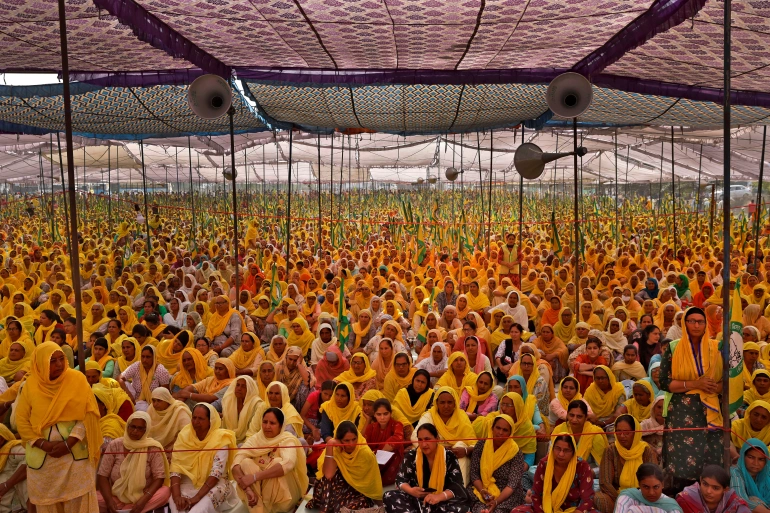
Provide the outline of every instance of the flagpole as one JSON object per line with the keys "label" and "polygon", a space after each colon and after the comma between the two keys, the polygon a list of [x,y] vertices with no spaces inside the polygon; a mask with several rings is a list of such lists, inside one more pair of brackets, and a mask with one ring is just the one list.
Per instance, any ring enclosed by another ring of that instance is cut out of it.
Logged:
{"label": "flagpole", "polygon": [[731,462],[731,440],[729,406],[730,346],[730,298],[730,234],[731,230],[730,207],[730,193],[731,142],[730,138],[731,118],[731,8],[732,0],[724,0],[723,43],[723,77],[724,81],[723,90],[723,192],[723,265],[722,276],[723,280],[722,315],[722,346],[721,350],[723,362],[721,409],[723,420],[723,464],[725,469],[729,470]]}
{"label": "flagpole", "polygon": [[757,202],[755,212],[755,236],[754,259],[754,265],[753,274],[757,276],[759,271],[758,267],[759,249],[758,242],[760,229],[762,205],[762,196],[763,180],[764,164],[766,144],[767,127],[766,124],[763,128],[763,135],[761,155],[760,166],[759,180],[757,198]]}

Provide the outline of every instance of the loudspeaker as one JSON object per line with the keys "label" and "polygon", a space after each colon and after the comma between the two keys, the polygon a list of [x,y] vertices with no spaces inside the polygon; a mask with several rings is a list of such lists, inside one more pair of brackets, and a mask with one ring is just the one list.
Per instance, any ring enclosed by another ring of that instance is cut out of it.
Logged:
{"label": "loudspeaker", "polygon": [[188,89],[188,103],[192,111],[198,116],[204,119],[216,119],[226,114],[232,103],[232,91],[227,81],[217,75],[207,74],[196,78]]}
{"label": "loudspeaker", "polygon": [[447,180],[452,181],[452,182],[456,180],[460,173],[456,168],[452,167],[448,168],[447,168],[445,172],[445,176]]}
{"label": "loudspeaker", "polygon": [[225,168],[223,171],[223,175],[225,179],[232,182],[237,175],[237,171],[234,171],[230,168]]}
{"label": "loudspeaker", "polygon": [[592,99],[592,87],[590,82],[583,76],[577,73],[569,72],[560,75],[550,82],[546,95],[546,100],[549,107],[555,115],[566,118],[574,118],[579,116],[585,112],[590,106]]}
{"label": "loudspeaker", "polygon": [[[514,157],[514,165],[518,173],[524,178],[530,180],[539,178],[543,173],[545,164],[566,156],[572,155],[572,152],[566,153],[544,153],[539,146],[532,143],[524,143],[517,148]],[[582,156],[581,153],[585,149],[579,147],[578,155]]]}

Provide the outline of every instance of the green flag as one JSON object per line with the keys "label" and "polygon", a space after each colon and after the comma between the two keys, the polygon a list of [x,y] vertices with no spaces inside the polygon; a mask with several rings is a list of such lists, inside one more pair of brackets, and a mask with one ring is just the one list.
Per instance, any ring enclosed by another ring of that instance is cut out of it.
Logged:
{"label": "green flag", "polygon": [[344,350],[346,344],[348,340],[350,332],[350,325],[349,320],[346,314],[344,314],[344,289],[345,281],[343,276],[340,287],[340,291],[338,313],[338,339],[340,350]]}

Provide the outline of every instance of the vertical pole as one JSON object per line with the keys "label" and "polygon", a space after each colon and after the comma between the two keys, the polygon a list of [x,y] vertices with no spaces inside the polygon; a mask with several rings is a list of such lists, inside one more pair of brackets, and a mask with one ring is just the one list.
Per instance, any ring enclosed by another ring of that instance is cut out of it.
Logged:
{"label": "vertical pole", "polygon": [[671,181],[672,189],[672,208],[673,230],[673,244],[675,257],[677,252],[677,230],[676,207],[675,175],[675,167],[674,128],[672,125],[670,129],[671,133],[671,171],[672,183]]}
{"label": "vertical pole", "polygon": [[[730,233],[731,229],[730,208],[730,193],[731,143],[730,135],[731,118],[731,0],[724,0],[724,18],[723,27],[724,33],[723,54],[724,79],[723,92],[723,123],[724,136],[723,201],[723,300],[722,305],[723,323],[722,327],[723,341],[721,350],[723,362],[723,391],[729,390],[730,358],[730,310],[731,291],[729,286],[730,280]],[[729,470],[731,461],[730,448],[731,441],[730,436],[729,393],[722,393],[721,408],[724,425],[723,436],[723,462],[725,469]]]}
{"label": "vertical pole", "polygon": [[317,159],[318,163],[317,170],[318,192],[318,242],[317,240],[318,248],[318,257],[320,262],[322,254],[322,221],[321,178],[321,138],[319,132],[318,136],[317,149]]}
{"label": "vertical pole", "polygon": [[334,131],[331,134],[330,159],[330,186],[329,190],[330,198],[330,218],[331,242],[334,246],[334,239],[333,235],[334,231],[334,187],[333,183],[334,173]]}
{"label": "vertical pole", "polygon": [[[51,157],[50,164],[51,194],[51,235],[53,240],[56,241],[57,239],[56,235],[57,231],[55,227],[56,212],[55,211],[55,200],[54,181],[53,160]],[[49,147],[52,155],[53,148],[52,139],[52,134],[49,134]]]}
{"label": "vertical pole", "polygon": [[579,308],[581,291],[580,290],[580,272],[579,268],[580,264],[579,208],[578,199],[578,152],[577,129],[577,117],[573,117],[573,159],[574,181],[574,224],[575,242],[574,246],[575,256],[575,284],[575,310],[574,315],[580,318],[580,312]]}
{"label": "vertical pole", "polygon": [[701,181],[702,167],[703,147],[702,143],[700,146],[699,161],[698,176],[696,196],[696,210],[695,214],[697,219],[699,217],[699,213],[701,204]]}
{"label": "vertical pole", "polygon": [[[64,192],[70,188],[70,182],[67,186],[67,189],[65,189],[65,179],[63,167],[63,159],[61,149],[61,145],[59,133],[57,131],[57,143],[59,159],[60,165],[59,163],[61,178],[63,196]],[[63,198],[63,202],[65,215],[65,235],[70,242],[69,219],[69,215],[68,200]],[[68,250],[72,252],[72,249],[68,241]],[[73,183],[74,181],[74,170],[73,172]],[[6,191],[7,194],[7,188]]]}
{"label": "vertical pole", "polygon": [[[618,130],[616,127],[615,132],[615,233],[615,237],[616,249],[619,245],[619,221],[618,198]],[[576,288],[579,286],[576,284]]]}
{"label": "vertical pole", "polygon": [[239,286],[240,275],[238,259],[238,229],[236,179],[236,166],[235,157],[234,134],[234,118],[235,108],[232,105],[228,110],[230,134],[230,147],[231,159],[232,181],[232,197],[233,219],[233,254],[235,274],[235,310],[240,313]]}
{"label": "vertical pole", "polygon": [[287,214],[286,252],[286,268],[287,276],[290,272],[289,266],[290,254],[291,218],[291,196],[292,174],[293,129],[289,128],[289,150],[288,173],[288,191]]}
{"label": "vertical pole", "polygon": [[[463,213],[465,208],[464,201],[464,180],[463,139],[463,133],[461,133],[460,150],[460,164],[461,168],[460,172],[461,184],[461,194],[460,209]],[[459,231],[459,224],[458,227],[458,253],[460,265],[459,264],[458,286],[460,289],[460,293],[462,293],[463,263],[463,250],[462,237]],[[465,228],[463,225],[463,232],[465,232]],[[467,217],[465,217],[465,218],[467,222]]]}
{"label": "vertical pole", "polygon": [[710,235],[714,233],[713,229],[715,210],[715,189],[716,183],[711,184],[711,193],[710,210],[709,231]]}
{"label": "vertical pole", "polygon": [[68,182],[70,210],[72,214],[69,218],[70,250],[70,260],[74,293],[76,316],[78,320],[76,327],[77,341],[77,357],[79,368],[85,374],[85,360],[82,323],[83,316],[82,309],[79,254],[77,228],[77,213],[75,185],[74,154],[72,146],[72,113],[70,93],[65,0],[58,0],[58,7],[60,40],[62,63],[63,101],[64,105],[66,149],[68,160]]}
{"label": "vertical pole", "polygon": [[758,267],[759,263],[758,259],[759,249],[758,241],[759,237],[762,206],[762,199],[763,177],[766,143],[767,127],[766,124],[763,128],[763,137],[761,154],[759,180],[755,216],[755,236],[754,259],[754,276],[758,275]]}
{"label": "vertical pole", "polygon": [[108,223],[110,235],[113,232],[112,227],[112,220],[111,197],[111,146],[112,145],[108,144]]}
{"label": "vertical pole", "polygon": [[490,245],[492,225],[492,192],[493,170],[493,153],[494,151],[493,146],[494,134],[493,130],[490,130],[490,161],[489,176],[488,199],[488,217],[487,238],[486,242],[487,248],[487,258],[489,258],[491,254]]}
{"label": "vertical pole", "polygon": [[[519,173],[519,224],[519,237],[518,244],[519,242],[518,250],[523,252],[523,176]],[[525,127],[523,122],[521,125],[522,136],[521,137],[521,144],[525,144]],[[522,278],[521,271],[523,266],[519,265],[519,283],[521,286]]]}
{"label": "vertical pole", "polygon": [[[191,152],[191,143],[190,136],[188,136],[188,162],[189,178],[190,194],[190,198],[192,217],[192,232],[191,236],[195,239],[197,239],[194,196],[193,185],[192,161]],[[194,246],[197,246],[197,243],[194,243]]]}
{"label": "vertical pole", "polygon": [[143,142],[141,139],[139,143],[140,147],[140,151],[142,171],[143,192],[145,225],[147,237],[147,249],[148,257],[152,255],[153,250],[151,241],[151,237],[149,224],[149,220],[147,196],[146,170],[143,149]]}

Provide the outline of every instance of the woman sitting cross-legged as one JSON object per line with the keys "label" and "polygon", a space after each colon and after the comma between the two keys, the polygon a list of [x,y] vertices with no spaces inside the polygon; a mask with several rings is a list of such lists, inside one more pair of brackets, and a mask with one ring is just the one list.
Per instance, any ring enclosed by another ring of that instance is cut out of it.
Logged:
{"label": "woman sitting cross-legged", "polygon": [[408,513],[425,510],[434,513],[463,513],[468,511],[466,490],[463,485],[463,476],[456,456],[441,443],[436,426],[426,422],[416,429],[417,449],[410,450],[406,453],[396,478],[397,490],[385,492],[383,499],[386,513]]}
{"label": "woman sitting cross-legged", "polygon": [[148,436],[151,426],[150,416],[145,412],[135,412],[129,417],[123,437],[115,439],[108,444],[97,473],[99,511],[113,513],[120,510],[129,510],[140,513],[146,513],[166,504],[170,496],[170,489],[163,484],[168,478],[168,463],[161,444]]}
{"label": "woman sitting cross-legged", "polygon": [[376,458],[363,437],[351,421],[343,421],[337,426],[335,438],[329,440],[319,460],[316,484],[314,488],[313,497],[307,504],[307,509],[319,509],[321,513],[336,513],[343,506],[352,510],[372,507],[375,501],[382,500],[382,485],[379,472],[372,471],[378,467]]}
{"label": "woman sitting cross-legged", "polygon": [[0,513],[8,513],[22,510],[26,507],[28,498],[27,489],[27,467],[25,457],[25,448],[23,442],[17,439],[5,425],[0,424],[0,454],[0,475]]}
{"label": "woman sitting cross-legged", "polygon": [[232,473],[238,485],[238,494],[247,504],[251,513],[280,513],[292,511],[301,500],[308,486],[305,452],[299,446],[301,442],[293,435],[283,430],[284,414],[280,409],[271,407],[266,410],[262,416],[262,428],[253,435],[248,438],[234,457]]}
{"label": "woman sitting cross-legged", "polygon": [[218,412],[209,403],[198,403],[192,410],[192,423],[181,430],[174,447],[170,470],[172,499],[169,505],[172,513],[212,513],[228,511],[239,505],[239,500],[230,481],[230,471],[236,447],[235,436],[232,431],[221,429],[221,421]]}
{"label": "woman sitting cross-legged", "polygon": [[[183,428],[191,423],[191,413],[188,407],[184,403],[173,398],[168,390],[162,386],[152,391],[152,403],[150,407],[147,411],[151,420],[151,424],[148,430],[148,436],[156,440],[161,443],[165,450],[171,450],[179,434]],[[170,459],[172,452],[167,452],[167,458]]]}

